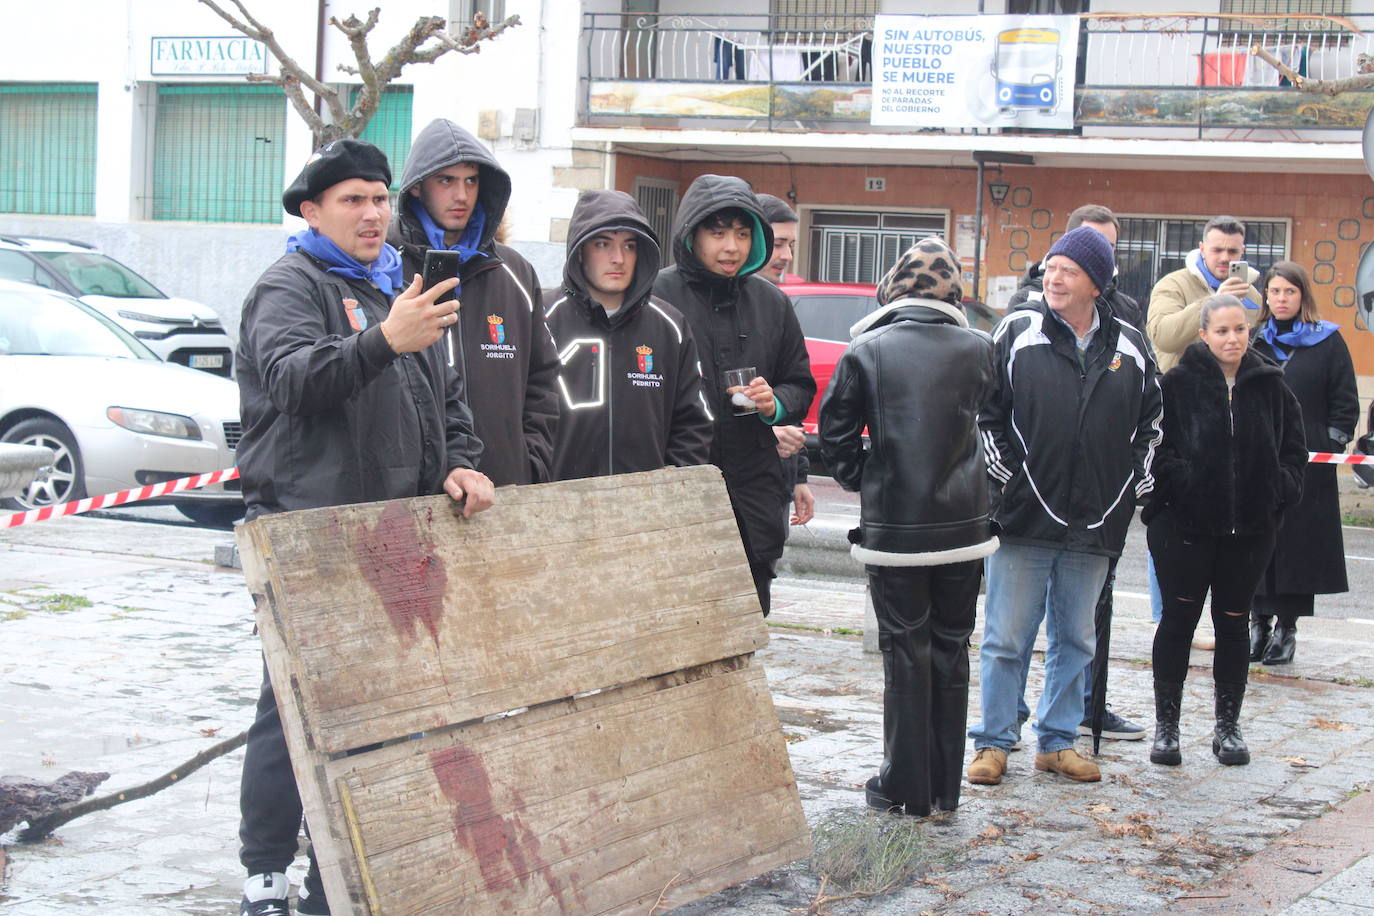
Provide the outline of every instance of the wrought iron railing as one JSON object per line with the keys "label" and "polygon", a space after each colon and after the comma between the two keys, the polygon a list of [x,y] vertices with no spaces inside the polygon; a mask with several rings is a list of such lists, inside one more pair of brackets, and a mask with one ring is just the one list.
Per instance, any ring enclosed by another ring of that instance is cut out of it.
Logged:
{"label": "wrought iron railing", "polygon": [[[1374,69],[1374,15],[1321,18],[1093,17],[1082,19],[1077,72],[1075,121],[1078,125],[1211,128],[1344,129],[1362,127],[1372,95],[1358,91],[1333,97],[1300,93],[1273,67],[1249,52],[1257,44],[1310,80],[1340,80]],[[833,121],[854,128],[867,121],[873,65],[872,18],[788,17],[786,30],[774,27],[779,21],[763,14],[642,15],[585,13],[583,31],[583,116],[593,122],[621,116],[750,120],[775,129]]]}

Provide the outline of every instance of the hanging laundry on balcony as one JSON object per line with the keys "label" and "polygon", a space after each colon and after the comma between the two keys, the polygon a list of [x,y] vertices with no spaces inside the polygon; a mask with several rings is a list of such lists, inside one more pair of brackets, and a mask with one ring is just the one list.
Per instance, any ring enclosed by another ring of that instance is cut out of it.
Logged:
{"label": "hanging laundry on balcony", "polygon": [[1246,70],[1248,65],[1248,53],[1241,52],[1213,52],[1200,55],[1200,79],[1198,85],[1206,87],[1215,86],[1244,86]]}

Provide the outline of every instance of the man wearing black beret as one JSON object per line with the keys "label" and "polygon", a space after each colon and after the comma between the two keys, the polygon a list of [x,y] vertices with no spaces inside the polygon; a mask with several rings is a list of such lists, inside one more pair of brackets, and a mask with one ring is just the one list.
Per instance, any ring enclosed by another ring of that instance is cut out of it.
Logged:
{"label": "man wearing black beret", "polygon": [[[463,515],[468,518],[493,504],[493,483],[475,468],[483,449],[462,396],[462,381],[439,342],[456,320],[457,302],[435,303],[457,280],[446,281],[423,293],[419,277],[404,283],[399,253],[384,241],[390,218],[390,170],[384,154],[370,143],[343,138],[317,151],[282,197],[285,210],[306,220],[308,228],[290,237],[285,254],[262,274],[243,306],[238,358],[243,434],[236,453],[249,520],[268,513],[446,493],[464,502]],[[241,781],[241,860],[248,872],[240,916],[285,916],[289,913],[287,869],[295,857],[303,813],[271,685],[265,673],[255,721],[250,728]],[[313,857],[296,906],[299,914],[330,913]]]}

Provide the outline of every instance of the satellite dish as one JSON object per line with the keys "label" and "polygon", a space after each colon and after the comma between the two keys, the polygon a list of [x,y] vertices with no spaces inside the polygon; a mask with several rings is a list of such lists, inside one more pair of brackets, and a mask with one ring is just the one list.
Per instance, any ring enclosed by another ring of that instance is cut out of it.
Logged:
{"label": "satellite dish", "polygon": [[1374,107],[1370,108],[1362,134],[1362,153],[1367,172],[1374,180]]}
{"label": "satellite dish", "polygon": [[[1356,311],[1363,319],[1364,329],[1374,332],[1374,245],[1369,245],[1361,257],[1356,274],[1356,286],[1357,298],[1355,304]],[[1365,136],[1369,136],[1367,127]]]}

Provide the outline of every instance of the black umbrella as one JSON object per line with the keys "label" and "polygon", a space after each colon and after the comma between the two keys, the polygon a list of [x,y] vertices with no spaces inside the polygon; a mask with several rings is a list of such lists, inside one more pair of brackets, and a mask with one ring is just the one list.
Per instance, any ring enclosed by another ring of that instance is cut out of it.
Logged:
{"label": "black umbrella", "polygon": [[1092,688],[1089,717],[1093,740],[1093,755],[1099,754],[1103,721],[1105,712],[1112,616],[1113,612],[1112,593],[1116,560],[1111,559],[1105,582],[1094,611],[1094,622],[1096,637],[1096,645],[1092,668]]}

